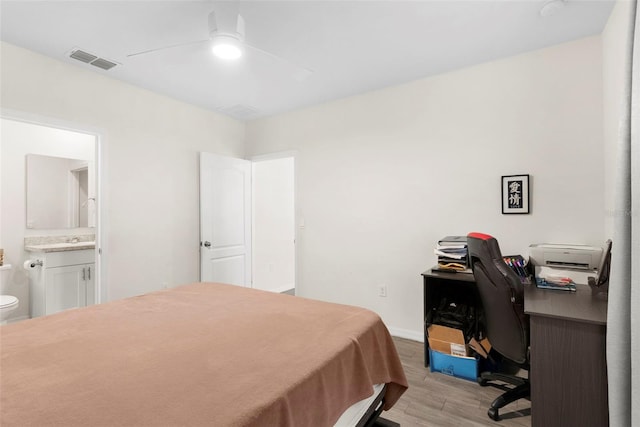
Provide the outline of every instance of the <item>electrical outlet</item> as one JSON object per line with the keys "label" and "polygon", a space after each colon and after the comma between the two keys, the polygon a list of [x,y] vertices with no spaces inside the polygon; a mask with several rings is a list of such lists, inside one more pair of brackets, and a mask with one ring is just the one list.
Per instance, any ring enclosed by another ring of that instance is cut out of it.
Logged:
{"label": "electrical outlet", "polygon": [[387,286],[384,284],[383,284],[379,286],[378,293],[380,297],[386,297],[387,295]]}
{"label": "electrical outlet", "polygon": [[163,282],[161,283],[162,289],[168,289],[168,284],[169,286],[168,282]]}

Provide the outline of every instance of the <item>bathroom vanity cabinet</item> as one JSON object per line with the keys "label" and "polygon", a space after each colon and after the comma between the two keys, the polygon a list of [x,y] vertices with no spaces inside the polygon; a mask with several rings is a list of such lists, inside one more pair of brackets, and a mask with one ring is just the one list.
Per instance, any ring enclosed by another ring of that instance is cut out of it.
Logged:
{"label": "bathroom vanity cabinet", "polygon": [[42,261],[42,267],[31,270],[31,316],[36,317],[51,314],[72,308],[87,306],[95,303],[95,249],[85,249],[83,250],[71,250],[55,252],[34,252],[32,257]]}

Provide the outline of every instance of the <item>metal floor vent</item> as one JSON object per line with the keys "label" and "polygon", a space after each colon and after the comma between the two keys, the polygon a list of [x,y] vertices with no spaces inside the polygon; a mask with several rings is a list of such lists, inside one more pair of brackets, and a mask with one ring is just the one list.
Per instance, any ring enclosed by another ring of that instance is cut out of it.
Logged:
{"label": "metal floor vent", "polygon": [[109,70],[119,64],[113,61],[108,60],[97,56],[77,48],[73,49],[69,55],[69,57],[88,64],[95,66],[104,70]]}

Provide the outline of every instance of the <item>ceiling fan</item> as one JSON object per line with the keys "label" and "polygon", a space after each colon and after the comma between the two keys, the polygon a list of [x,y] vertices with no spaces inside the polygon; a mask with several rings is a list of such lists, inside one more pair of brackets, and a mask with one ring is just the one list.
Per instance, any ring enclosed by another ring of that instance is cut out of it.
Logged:
{"label": "ceiling fan", "polygon": [[169,49],[177,48],[190,45],[210,43],[213,55],[223,60],[230,61],[236,60],[243,56],[247,51],[251,51],[255,54],[266,56],[272,59],[286,64],[294,70],[293,75],[298,80],[302,80],[311,75],[314,71],[308,68],[292,62],[279,56],[246,43],[245,38],[245,22],[242,16],[236,11],[223,8],[218,9],[220,10],[210,12],[208,16],[208,39],[192,41],[169,45],[128,54],[127,57],[134,57]]}

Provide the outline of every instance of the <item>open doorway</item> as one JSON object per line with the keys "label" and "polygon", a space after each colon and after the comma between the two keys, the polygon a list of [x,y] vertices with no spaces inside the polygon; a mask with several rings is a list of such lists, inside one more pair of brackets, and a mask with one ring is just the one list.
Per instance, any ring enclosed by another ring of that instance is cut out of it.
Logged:
{"label": "open doorway", "polygon": [[278,156],[264,156],[252,158],[253,230],[253,273],[253,288],[282,293],[295,294],[295,188],[294,184],[295,170],[295,158],[290,154],[285,154]]}
{"label": "open doorway", "polygon": [[0,201],[0,245],[5,251],[5,257],[12,265],[11,273],[3,283],[2,293],[16,296],[20,302],[10,321],[17,321],[31,317],[29,273],[22,265],[28,255],[24,248],[28,241],[45,240],[56,243],[79,238],[95,238],[95,263],[94,288],[92,292],[96,297],[90,303],[106,301],[105,278],[101,254],[102,242],[101,217],[96,200],[100,200],[100,177],[104,175],[99,134],[91,130],[85,130],[78,126],[53,119],[16,112],[3,110],[1,116],[0,179],[3,183]]}
{"label": "open doorway", "polygon": [[95,197],[91,197],[92,193],[89,184],[89,172],[88,167],[82,167],[70,171],[69,199],[70,205],[69,211],[71,215],[70,222],[70,226],[79,228],[94,227],[95,223],[94,215],[92,207],[89,202],[95,202]]}

